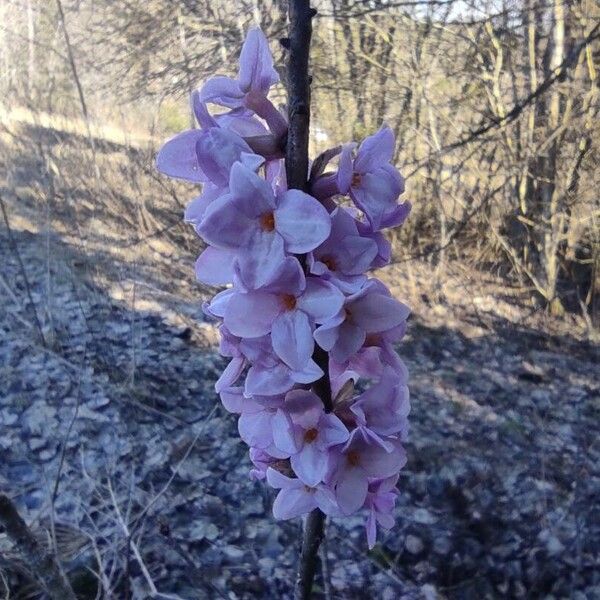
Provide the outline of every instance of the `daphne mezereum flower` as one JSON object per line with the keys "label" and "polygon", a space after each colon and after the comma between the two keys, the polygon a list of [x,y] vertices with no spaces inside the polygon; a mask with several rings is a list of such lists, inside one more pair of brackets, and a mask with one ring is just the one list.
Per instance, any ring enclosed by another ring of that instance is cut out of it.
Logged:
{"label": "daphne mezereum flower", "polygon": [[369,550],[375,546],[377,534],[377,524],[386,530],[392,528],[394,524],[394,519],[393,514],[398,493],[396,490],[396,484],[398,480],[397,474],[388,478],[375,480],[369,484],[368,491],[364,506],[368,512],[366,524],[367,539]]}
{"label": "daphne mezereum flower", "polygon": [[356,206],[363,212],[374,231],[401,224],[410,211],[410,205],[397,204],[397,200],[404,190],[404,180],[396,168],[391,163],[395,143],[393,131],[387,126],[382,126],[379,131],[363,140],[354,158],[353,155],[356,144],[352,143],[343,146],[339,159],[338,173],[321,176],[313,185],[313,192],[317,198],[325,198],[338,194],[348,194]]}
{"label": "daphne mezereum flower", "polygon": [[360,428],[353,431],[349,440],[344,446],[338,446],[332,449],[332,467],[331,472],[326,481],[334,489],[338,505],[343,514],[351,514],[363,507],[367,494],[370,480],[390,477],[396,474],[406,462],[406,455],[399,441],[391,438],[388,442],[389,448],[385,448],[366,434],[365,430]]}
{"label": "daphne mezereum flower", "polygon": [[271,86],[279,81],[279,76],[273,65],[273,59],[269,48],[268,41],[259,28],[249,30],[240,55],[240,65],[238,75],[236,79],[224,76],[215,76],[208,80],[199,91],[199,101],[206,103],[212,103],[233,109],[245,108],[251,110],[266,121],[274,134],[283,134],[287,129],[287,123],[285,119],[267,98],[267,94]]}
{"label": "daphne mezereum flower", "polygon": [[[410,203],[397,203],[405,183],[392,163],[394,136],[386,125],[358,145],[351,143],[328,150],[314,161],[307,192],[287,188],[285,153],[287,121],[267,97],[270,88],[279,80],[265,36],[256,28],[250,31],[242,48],[238,77],[213,77],[192,94],[192,107],[200,128],[183,132],[166,143],[156,157],[160,172],[202,185],[202,193],[187,206],[185,219],[208,244],[194,265],[199,282],[225,287],[202,305],[206,315],[217,321],[221,337],[219,352],[230,360],[215,385],[225,409],[238,415],[239,436],[250,446],[251,477],[265,481],[278,491],[272,510],[277,520],[298,517],[316,508],[335,518],[362,512],[366,518],[367,538],[370,548],[376,541],[377,526],[392,527],[398,472],[407,461],[402,445],[407,438],[409,409],[408,374],[393,345],[404,336],[409,309],[393,298],[383,282],[367,276],[367,272],[391,261],[391,244],[380,230],[401,224],[410,211]],[[325,410],[329,403],[315,394],[326,367],[333,400],[332,412]],[[328,163],[338,155],[338,171],[324,173]],[[214,103],[229,110],[208,112]]]}
{"label": "daphne mezereum flower", "polygon": [[245,338],[257,337],[270,333],[274,351],[286,364],[295,369],[303,369],[311,358],[314,348],[313,331],[315,323],[324,323],[338,313],[344,302],[343,294],[333,285],[316,277],[306,277],[298,260],[293,257],[286,257],[276,269],[270,281],[256,290],[242,291],[234,291],[225,309],[224,322],[229,331],[237,336]]}
{"label": "daphne mezereum flower", "polygon": [[325,413],[322,402],[313,392],[299,389],[288,392],[284,403],[274,419],[274,442],[277,448],[290,456],[291,466],[296,476],[309,486],[315,486],[323,481],[329,469],[329,448],[344,443],[349,439],[349,431],[336,415]]}
{"label": "daphne mezereum flower", "polygon": [[378,247],[374,240],[360,235],[357,226],[356,220],[343,207],[337,207],[331,215],[331,234],[325,241],[311,252],[307,258],[310,272],[323,278],[333,283],[346,293],[353,293],[358,291],[366,281],[365,273],[370,267],[378,252]]}
{"label": "daphne mezereum flower", "polygon": [[343,308],[334,318],[317,328],[314,334],[315,339],[322,348],[328,351],[336,362],[345,362],[362,347],[366,340],[368,334],[381,333],[396,327],[406,320],[409,314],[409,308],[393,298],[385,286],[381,282],[371,279],[358,292],[347,297]]}
{"label": "daphne mezereum flower", "polygon": [[269,184],[250,169],[238,162],[232,166],[229,184],[229,193],[217,199],[209,205],[197,230],[206,242],[218,248],[238,251],[237,259],[243,284],[249,288],[255,288],[268,282],[287,253],[302,254],[311,251],[328,237],[331,227],[330,215],[316,199],[299,190],[291,189],[276,196]]}
{"label": "daphne mezereum flower", "polygon": [[358,427],[363,427],[380,436],[398,435],[402,438],[406,437],[408,430],[408,422],[407,418],[410,411],[410,406],[408,388],[406,384],[395,370],[390,367],[386,367],[381,375],[379,380],[358,396],[350,407],[350,411],[355,415]]}
{"label": "daphne mezereum flower", "polygon": [[323,513],[331,515],[339,512],[336,504],[336,500],[331,490],[322,484],[311,487],[303,483],[300,479],[287,477],[273,468],[268,468],[266,474],[267,482],[274,488],[280,490],[273,504],[273,513],[276,519],[291,519],[308,513],[318,507]]}
{"label": "daphne mezereum flower", "polygon": [[386,368],[391,367],[402,381],[408,381],[408,371],[394,348],[394,344],[401,340],[406,330],[406,321],[396,327],[380,333],[367,335],[364,343],[359,351],[342,364],[330,359],[329,367],[332,389],[335,395],[350,378],[355,382],[362,378],[373,380],[379,379]]}

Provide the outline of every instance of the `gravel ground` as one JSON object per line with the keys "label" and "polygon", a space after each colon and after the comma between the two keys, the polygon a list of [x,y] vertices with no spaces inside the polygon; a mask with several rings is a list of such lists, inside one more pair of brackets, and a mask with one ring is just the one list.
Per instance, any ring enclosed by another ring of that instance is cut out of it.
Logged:
{"label": "gravel ground", "polygon": [[[117,598],[289,598],[299,543],[300,523],[275,523],[270,514],[271,492],[247,477],[249,463],[232,417],[219,406],[212,386],[224,362],[215,354],[215,328],[202,320],[200,301],[165,293],[160,303],[145,300],[143,284],[116,288],[87,275],[91,256],[53,236],[14,229],[11,242],[6,229],[0,230],[0,301],[0,489],[12,496],[24,518],[44,541],[53,540],[81,598],[96,598],[99,582],[93,572],[103,568],[103,584]],[[600,473],[598,348],[566,333],[551,335],[495,317],[475,325],[450,305],[414,314],[401,352],[411,372],[412,428],[408,465],[401,475],[396,527],[369,553],[360,520],[333,521],[328,529],[326,581],[319,579],[317,597],[364,599],[600,598]],[[0,531],[0,589],[9,586],[15,598],[35,598],[38,591],[8,540]]]}

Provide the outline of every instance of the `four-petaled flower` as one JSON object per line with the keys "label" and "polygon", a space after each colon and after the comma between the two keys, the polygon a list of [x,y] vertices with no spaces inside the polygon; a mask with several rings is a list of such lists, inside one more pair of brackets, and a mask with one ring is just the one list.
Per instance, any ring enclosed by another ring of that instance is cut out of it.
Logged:
{"label": "four-petaled flower", "polygon": [[299,190],[292,189],[276,196],[270,185],[251,170],[238,162],[232,166],[228,193],[211,203],[207,209],[197,231],[207,242],[215,247],[237,251],[237,260],[243,285],[252,290],[268,282],[288,253],[301,254],[311,251],[328,237],[331,229],[330,218],[324,207],[314,198]]}
{"label": "four-petaled flower", "polygon": [[313,392],[302,390],[293,390],[287,394],[284,403],[277,412],[274,422],[274,443],[279,450],[289,454],[292,468],[297,476],[307,485],[314,486],[323,481],[329,467],[330,447],[345,443],[349,436],[348,430],[336,415],[325,413],[322,402]]}

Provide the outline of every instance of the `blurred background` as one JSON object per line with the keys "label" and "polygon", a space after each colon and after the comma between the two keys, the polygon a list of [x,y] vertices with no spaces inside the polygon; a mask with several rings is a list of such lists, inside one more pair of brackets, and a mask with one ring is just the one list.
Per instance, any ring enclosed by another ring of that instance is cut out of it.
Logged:
{"label": "blurred background", "polygon": [[[600,598],[599,430],[600,222],[599,118],[600,8],[593,0],[316,0],[312,58],[312,153],[374,133],[385,120],[397,134],[397,161],[414,211],[401,230],[393,233],[394,261],[378,274],[413,311],[409,332],[399,349],[411,372],[412,430],[408,464],[399,480],[398,525],[368,553],[360,518],[330,523],[317,598]],[[271,494],[246,476],[250,465],[232,419],[218,404],[213,385],[221,368],[215,326],[203,318],[201,304],[213,292],[194,281],[193,264],[203,244],[182,220],[184,206],[198,191],[157,174],[153,159],[163,139],[193,125],[188,94],[212,74],[234,74],[245,30],[258,23],[268,36],[282,79],[273,99],[285,109],[285,52],[277,40],[286,35],[286,0],[2,0],[0,7],[0,379],[0,489],[12,498],[34,533],[57,555],[81,598],[286,598],[290,593],[300,534],[300,522],[275,523],[270,515]],[[35,576],[0,530],[0,593],[7,598],[43,598]]]}

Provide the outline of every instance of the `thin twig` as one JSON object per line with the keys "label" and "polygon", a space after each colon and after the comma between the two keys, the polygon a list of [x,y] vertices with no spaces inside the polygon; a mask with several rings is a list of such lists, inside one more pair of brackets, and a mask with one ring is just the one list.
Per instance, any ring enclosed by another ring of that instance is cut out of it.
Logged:
{"label": "thin twig", "polygon": [[29,567],[39,580],[52,600],[76,600],[76,597],[68,581],[53,556],[45,551],[31,532],[24,521],[18,513],[14,505],[8,497],[0,494],[0,523],[4,526],[6,533]]}
{"label": "thin twig", "polygon": [[4,221],[8,232],[9,243],[18,262],[21,273],[24,280],[26,291],[33,313],[35,324],[42,343],[44,347],[48,346],[45,339],[42,328],[33,299],[27,274],[11,229],[5,204],[3,199],[0,195],[0,208],[2,212]]}
{"label": "thin twig", "polygon": [[67,51],[67,55],[76,87],[86,127],[89,144],[91,149],[96,180],[100,181],[100,173],[97,160],[95,142],[92,134],[89,114],[86,103],[82,85],[78,73],[74,55],[66,22],[66,20],[61,0],[56,0],[56,4]]}

